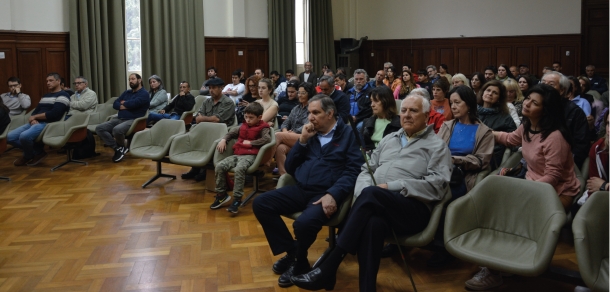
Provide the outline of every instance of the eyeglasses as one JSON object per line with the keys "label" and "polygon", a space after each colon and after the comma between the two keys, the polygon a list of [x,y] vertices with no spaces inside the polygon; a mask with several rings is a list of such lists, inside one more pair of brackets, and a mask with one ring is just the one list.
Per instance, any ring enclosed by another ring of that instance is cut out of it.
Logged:
{"label": "eyeglasses", "polygon": [[297,94],[298,95],[307,95],[307,92],[302,92],[298,91]]}
{"label": "eyeglasses", "polygon": [[8,86],[9,88],[13,88],[19,86],[19,84],[9,84]]}
{"label": "eyeglasses", "polygon": [[76,85],[84,84],[86,82],[74,82],[71,84]]}

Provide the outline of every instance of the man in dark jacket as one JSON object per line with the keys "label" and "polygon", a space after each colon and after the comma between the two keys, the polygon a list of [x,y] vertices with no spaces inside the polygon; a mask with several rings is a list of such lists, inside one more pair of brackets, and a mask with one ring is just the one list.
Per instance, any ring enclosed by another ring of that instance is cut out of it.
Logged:
{"label": "man in dark jacket", "polygon": [[166,119],[179,120],[184,112],[192,110],[195,104],[195,98],[191,95],[190,90],[190,84],[186,81],[182,81],[180,84],[180,93],[174,97],[174,98],[170,103],[157,113],[149,113],[147,123],[155,122],[162,119]]}
{"label": "man in dark jacket", "polygon": [[311,83],[315,86],[317,83],[317,78],[318,78],[316,74],[313,70],[313,64],[310,62],[305,62],[304,67],[305,71],[300,74],[299,75],[299,79],[303,82],[307,82]]}
{"label": "man in dark jacket", "polygon": [[595,66],[593,65],[590,65],[586,66],[586,72],[587,76],[590,80],[591,87],[590,90],[594,90],[599,92],[601,94],[608,90],[608,86],[605,79],[604,78],[600,76],[595,74]]}
{"label": "man in dark jacket", "polygon": [[341,91],[336,89],[334,85],[334,78],[330,76],[322,76],[320,79],[319,86],[322,94],[329,96],[333,101],[337,110],[337,114],[342,118],[343,122],[347,124],[349,119],[351,118],[350,111],[351,107],[350,106],[349,97],[345,93]]}
{"label": "man in dark jacket", "polygon": [[351,117],[356,124],[358,129],[362,129],[362,122],[366,119],[372,116],[371,102],[370,97],[370,93],[372,89],[367,82],[368,78],[368,75],[365,70],[361,69],[354,70],[354,80],[355,86],[351,89],[347,93],[349,97],[350,107],[350,113]]}
{"label": "man in dark jacket", "polygon": [[139,74],[133,73],[129,76],[129,82],[130,88],[124,92],[119,97],[113,104],[113,108],[118,110],[118,115],[110,120],[97,126],[95,131],[104,142],[115,150],[113,161],[117,162],[121,161],[129,150],[125,144],[125,137],[133,122],[137,118],[145,116],[150,104],[148,92],[142,86],[142,79]]}
{"label": "man in dark jacket", "polygon": [[[279,287],[291,287],[290,276],[308,272],[310,268],[307,257],[308,249],[315,240],[317,234],[323,226],[337,210],[344,200],[348,200],[352,195],[356,179],[364,162],[359,150],[355,135],[349,126],[337,119],[335,106],[331,98],[324,95],[317,95],[309,101],[309,123],[304,126],[299,140],[290,151],[285,164],[287,173],[294,177],[298,184],[266,192],[255,199],[252,208],[264,231],[272,251],[275,255],[286,252],[286,256],[277,261],[272,268],[274,272],[281,275],[278,280]],[[302,211],[302,213],[293,223],[296,240],[292,236],[281,217],[281,214],[289,214]]]}
{"label": "man in dark jacket", "polygon": [[565,98],[565,94],[566,94],[570,85],[568,78],[559,72],[552,71],[545,74],[540,82],[551,86],[558,90],[562,97],[562,102],[564,103],[566,124],[572,136],[572,141],[568,141],[572,147],[571,146],[575,164],[579,169],[588,155],[590,146],[590,139],[587,119],[583,110],[574,103]]}

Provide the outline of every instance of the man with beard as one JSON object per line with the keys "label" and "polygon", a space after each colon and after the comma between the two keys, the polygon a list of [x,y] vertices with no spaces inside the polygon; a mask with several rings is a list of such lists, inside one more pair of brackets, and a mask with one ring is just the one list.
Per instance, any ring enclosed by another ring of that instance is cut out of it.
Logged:
{"label": "man with beard", "polygon": [[358,69],[354,71],[354,87],[348,91],[349,99],[351,108],[350,109],[350,114],[358,129],[361,129],[363,120],[372,116],[371,101],[369,96],[372,89],[367,82],[368,78],[368,75],[366,71],[362,69]]}
{"label": "man with beard", "polygon": [[104,144],[113,148],[115,153],[112,159],[115,163],[121,161],[129,150],[125,144],[125,136],[127,132],[136,118],[144,117],[149,107],[150,103],[148,92],[142,86],[142,78],[139,74],[133,73],[129,77],[129,84],[131,89],[126,90],[113,104],[113,108],[118,110],[118,115],[110,120],[97,126],[96,131],[97,135],[104,141]]}

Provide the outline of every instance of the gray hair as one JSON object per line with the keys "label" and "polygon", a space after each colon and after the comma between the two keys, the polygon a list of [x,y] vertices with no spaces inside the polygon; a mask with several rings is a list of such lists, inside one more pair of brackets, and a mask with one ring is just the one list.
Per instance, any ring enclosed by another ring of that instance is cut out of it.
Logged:
{"label": "gray hair", "polygon": [[423,97],[427,99],[428,100],[430,100],[430,95],[427,89],[423,88],[416,88],[412,90],[409,95],[418,95]]}
{"label": "gray hair", "polygon": [[401,105],[408,99],[413,98],[418,99],[421,101],[422,105],[422,111],[427,114],[429,114],[431,105],[430,106],[430,101],[424,97],[418,94],[414,94],[410,93],[402,102]]}
{"label": "gray hair", "polygon": [[426,70],[430,69],[431,67],[434,71],[438,71],[437,70],[436,66],[432,65],[428,65],[426,68]]}
{"label": "gray hair", "polygon": [[567,94],[567,90],[570,88],[571,84],[569,80],[566,76],[559,72],[555,71],[549,71],[543,75],[543,77],[549,75],[555,75],[559,77],[559,84],[561,89],[564,90],[564,94]]}
{"label": "gray hair", "polygon": [[363,69],[356,69],[354,72],[354,76],[355,78],[356,74],[365,74],[365,78],[368,82],[369,78],[368,73]]}
{"label": "gray hair", "polygon": [[392,66],[394,65],[390,62],[385,62],[384,64],[384,68],[387,64],[387,66]]}
{"label": "gray hair", "polygon": [[328,96],[324,94],[318,94],[308,100],[308,104],[310,104],[315,101],[319,101],[321,105],[321,106],[325,113],[330,115],[330,112],[332,109],[333,113],[332,115],[336,118],[337,116],[337,110],[334,101]]}
{"label": "gray hair", "polygon": [[151,79],[154,79],[160,83],[158,90],[164,89],[164,86],[161,78],[157,75],[153,75],[151,76],[150,76],[148,80],[149,84],[150,84]]}
{"label": "gray hair", "polygon": [[452,81],[457,79],[461,80],[464,84],[466,86],[470,87],[470,83],[468,79],[464,74],[460,73],[457,73],[459,74],[455,74],[452,78]]}
{"label": "gray hair", "polygon": [[47,73],[47,77],[53,77],[54,79],[59,81],[60,79],[61,81],[61,76],[56,72],[52,72],[48,74]]}
{"label": "gray hair", "polygon": [[82,79],[84,83],[88,85],[88,81],[85,77],[81,76],[78,76],[74,79]]}
{"label": "gray hair", "polygon": [[586,68],[590,68],[591,70],[595,70],[595,66],[593,65],[588,65],[584,68],[588,69]]}
{"label": "gray hair", "polygon": [[334,87],[334,77],[326,75],[324,75],[320,77],[319,80],[320,83],[324,81],[328,83],[330,85],[328,86]]}

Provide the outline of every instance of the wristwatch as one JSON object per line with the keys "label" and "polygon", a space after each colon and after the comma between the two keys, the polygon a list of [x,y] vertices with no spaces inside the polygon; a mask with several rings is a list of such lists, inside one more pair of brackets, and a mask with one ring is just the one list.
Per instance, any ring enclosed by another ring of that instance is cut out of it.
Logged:
{"label": "wristwatch", "polygon": [[606,186],[608,183],[609,182],[604,182],[600,187],[600,189],[598,190],[602,191],[606,191]]}

